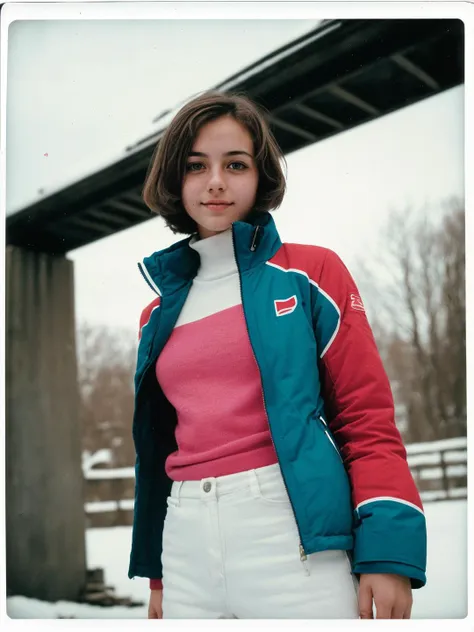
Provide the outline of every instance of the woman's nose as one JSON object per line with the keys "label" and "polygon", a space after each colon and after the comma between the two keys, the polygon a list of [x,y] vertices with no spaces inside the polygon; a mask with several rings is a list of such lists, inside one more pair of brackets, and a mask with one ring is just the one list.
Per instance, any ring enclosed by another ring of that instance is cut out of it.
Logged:
{"label": "woman's nose", "polygon": [[210,173],[208,184],[208,190],[224,190],[225,186],[225,181],[221,170],[215,170]]}

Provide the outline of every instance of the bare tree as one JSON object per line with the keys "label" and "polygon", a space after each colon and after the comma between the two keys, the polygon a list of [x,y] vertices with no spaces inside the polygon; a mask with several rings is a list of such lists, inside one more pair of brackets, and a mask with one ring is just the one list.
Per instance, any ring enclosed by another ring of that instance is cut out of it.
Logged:
{"label": "bare tree", "polygon": [[396,395],[407,417],[407,436],[414,441],[464,435],[466,431],[465,266],[465,221],[464,204],[459,200],[453,198],[436,209],[426,209],[421,213],[414,213],[409,209],[392,212],[382,235],[382,246],[369,263],[360,263],[358,271],[374,331],[389,377],[398,386]]}
{"label": "bare tree", "polygon": [[134,452],[131,437],[131,428],[134,401],[133,380],[136,358],[136,344],[134,335],[126,331],[113,331],[104,327],[93,327],[84,322],[78,329],[78,368],[81,403],[80,415],[83,435],[83,451],[94,452],[108,447],[112,450],[114,466],[132,465],[134,461]]}

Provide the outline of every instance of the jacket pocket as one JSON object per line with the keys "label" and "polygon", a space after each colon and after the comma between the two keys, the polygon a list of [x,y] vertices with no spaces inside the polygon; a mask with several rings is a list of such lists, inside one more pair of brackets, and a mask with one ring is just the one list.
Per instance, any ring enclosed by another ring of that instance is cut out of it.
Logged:
{"label": "jacket pocket", "polygon": [[307,443],[303,444],[298,458],[293,461],[291,471],[295,477],[298,490],[292,497],[301,517],[299,521],[306,550],[315,550],[320,546],[320,537],[351,536],[353,520],[350,483],[346,469],[330,431],[318,413],[312,417],[312,423],[307,426]]}
{"label": "jacket pocket", "polygon": [[342,457],[335,441],[331,434],[326,421],[325,420],[321,415],[319,415],[319,419],[323,425],[323,429],[326,436],[329,441],[341,460],[342,462]]}

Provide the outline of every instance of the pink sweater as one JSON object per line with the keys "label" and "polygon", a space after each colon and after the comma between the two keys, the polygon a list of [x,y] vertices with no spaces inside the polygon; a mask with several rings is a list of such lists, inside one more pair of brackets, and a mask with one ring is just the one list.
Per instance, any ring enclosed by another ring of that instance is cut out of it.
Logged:
{"label": "pink sweater", "polygon": [[[270,433],[264,405],[260,376],[248,336],[241,302],[240,281],[234,254],[231,229],[205,240],[192,240],[191,245],[200,255],[201,264],[174,330],[158,359],[156,366],[156,375],[165,395],[177,411],[178,424],[176,430],[178,450],[169,456],[166,463],[167,474],[174,481],[197,480],[207,477],[216,477],[275,464],[277,460]],[[151,580],[151,588],[161,588],[161,580]]]}
{"label": "pink sweater", "polygon": [[169,456],[166,463],[167,475],[175,481],[197,480],[207,477],[216,477],[273,464],[277,460],[269,430],[259,373],[248,336],[241,302],[240,283],[232,242],[231,229],[220,234],[200,241],[193,240],[191,246],[199,253],[201,261],[199,270],[172,334],[159,357],[156,367],[157,378],[167,398],[176,409],[178,421],[176,432],[178,450]]}

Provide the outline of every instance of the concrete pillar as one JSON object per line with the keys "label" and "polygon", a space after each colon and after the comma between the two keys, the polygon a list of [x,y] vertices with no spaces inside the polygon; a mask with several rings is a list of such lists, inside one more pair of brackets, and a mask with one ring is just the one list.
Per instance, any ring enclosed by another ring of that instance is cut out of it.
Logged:
{"label": "concrete pillar", "polygon": [[78,421],[78,392],[75,342],[73,263],[63,257],[54,257],[9,246],[6,250],[6,538],[7,588],[9,593],[51,601],[77,599],[85,583],[86,574],[84,490],[81,462],[81,433]]}

